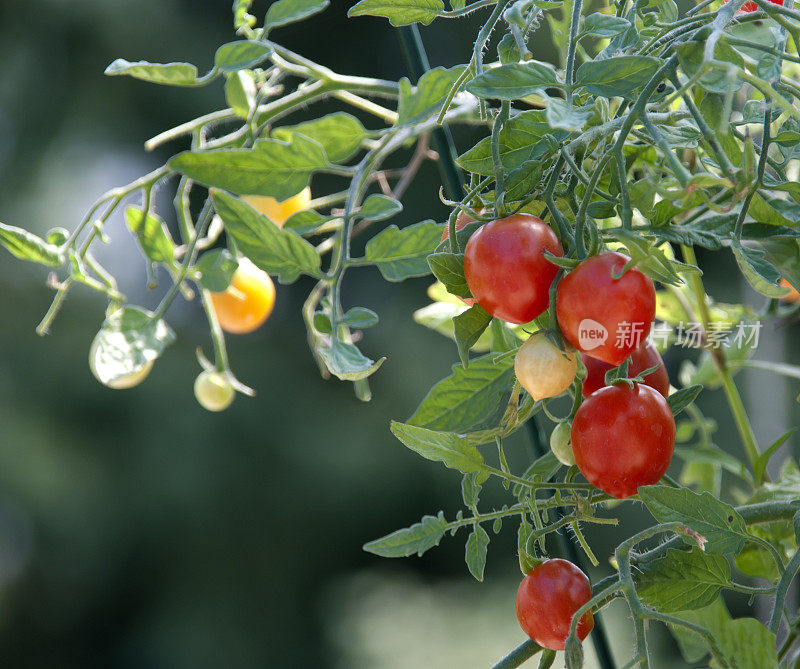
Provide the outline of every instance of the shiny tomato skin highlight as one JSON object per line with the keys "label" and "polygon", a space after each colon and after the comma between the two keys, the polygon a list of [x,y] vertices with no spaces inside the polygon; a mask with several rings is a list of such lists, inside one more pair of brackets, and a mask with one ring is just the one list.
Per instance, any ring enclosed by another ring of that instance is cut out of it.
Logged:
{"label": "shiny tomato skin highlight", "polygon": [[[591,588],[587,576],[571,562],[561,559],[550,559],[534,567],[523,579],[518,589],[516,597],[516,614],[520,625],[524,632],[539,645],[552,650],[563,650],[575,612],[591,598]],[[581,641],[590,633],[594,624],[593,615],[590,610],[582,617],[577,626],[577,636]]]}
{"label": "shiny tomato skin highlight", "polygon": [[617,367],[647,338],[655,315],[655,288],[651,279],[635,267],[628,270],[616,280],[612,274],[619,274],[630,258],[620,253],[606,252],[586,259],[562,279],[558,285],[556,310],[559,325],[564,335],[571,344],[580,351]]}
{"label": "shiny tomato skin highlight", "polygon": [[[633,377],[650,368],[659,365],[659,369],[644,377],[644,383],[658,391],[665,397],[669,395],[670,383],[669,378],[661,356],[652,343],[646,342],[631,353],[627,376]],[[581,359],[587,370],[587,377],[583,380],[582,391],[583,396],[587,397],[592,393],[605,386],[605,373],[614,367],[585,353],[581,353]]]}
{"label": "shiny tomato skin highlight", "polygon": [[667,402],[659,392],[644,384],[633,384],[633,389],[624,383],[601,388],[585,399],[579,408],[572,423],[571,438],[576,464],[585,478],[598,488],[618,499],[623,499],[635,494],[640,486],[656,484],[667,470],[673,454],[675,439],[675,422]]}
{"label": "shiny tomato skin highlight", "polygon": [[557,267],[548,261],[543,254],[545,250],[556,256],[563,256],[563,251],[555,234],[543,221],[529,214],[516,214],[502,219],[497,219],[484,225],[471,236],[466,246],[464,266],[466,280],[472,294],[483,309],[493,316],[512,323],[520,324],[529,322],[546,310],[549,303],[549,288],[558,271]]}

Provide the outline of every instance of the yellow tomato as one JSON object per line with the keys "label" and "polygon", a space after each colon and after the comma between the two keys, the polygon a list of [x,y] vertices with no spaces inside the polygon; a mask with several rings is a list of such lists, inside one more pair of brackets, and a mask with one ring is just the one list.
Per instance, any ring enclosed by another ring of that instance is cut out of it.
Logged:
{"label": "yellow tomato", "polygon": [[235,391],[230,381],[224,374],[218,372],[204,371],[198,375],[194,384],[194,390],[195,396],[199,404],[208,411],[217,412],[227,409],[233,401],[235,396]]}
{"label": "yellow tomato", "polygon": [[531,395],[534,400],[538,400],[558,395],[565,391],[571,384],[577,372],[577,355],[573,352],[562,352],[551,343],[543,332],[536,332],[519,349],[515,358],[515,372],[518,380],[523,388]]}
{"label": "yellow tomato", "polygon": [[243,200],[249,204],[261,214],[266,216],[279,227],[282,227],[285,222],[295,213],[308,209],[311,199],[311,192],[308,186],[300,192],[284,201],[279,201],[272,197],[249,195],[243,196]]}
{"label": "yellow tomato", "polygon": [[242,258],[227,290],[223,292],[211,292],[211,298],[218,321],[224,331],[235,334],[242,334],[254,331],[264,323],[272,312],[275,301],[275,287],[269,275],[258,268],[246,258]]}

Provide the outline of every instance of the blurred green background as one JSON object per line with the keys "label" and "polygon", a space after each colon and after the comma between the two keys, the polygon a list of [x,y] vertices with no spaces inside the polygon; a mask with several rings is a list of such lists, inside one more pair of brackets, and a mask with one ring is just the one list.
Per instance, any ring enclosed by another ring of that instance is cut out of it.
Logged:
{"label": "blurred green background", "polygon": [[[461,505],[458,475],[408,453],[388,432],[388,420],[407,417],[432,383],[446,375],[457,357],[453,344],[411,322],[411,312],[425,304],[428,278],[390,286],[373,270],[354,270],[345,288],[348,306],[365,305],[381,313],[381,324],[365,336],[365,352],[390,357],[373,381],[374,401],[357,403],[348,384],[322,381],[309,354],[299,310],[310,284],[279,287],[277,308],[267,326],[254,334],[228,339],[232,363],[242,380],[259,390],[255,400],[241,396],[225,414],[207,414],[194,402],[195,347],[210,349],[204,319],[197,303],[175,304],[168,318],[180,336],[143,385],[130,391],[108,391],[92,378],[87,363],[88,347],[104,316],[104,301],[82,290],[73,290],[49,337],[40,340],[33,331],[52,299],[44,271],[1,252],[0,265],[0,665],[12,667],[200,669],[215,667],[485,667],[523,639],[512,609],[518,580],[515,525],[492,539],[485,584],[471,580],[463,563],[463,533],[422,557],[390,562],[360,551],[363,543],[441,509],[451,518]],[[206,68],[217,45],[232,40],[229,0],[47,0],[36,3],[0,1],[0,220],[42,232],[56,225],[72,227],[97,195],[157,167],[169,153],[145,154],[141,143],[161,130],[223,105],[221,86],[181,91],[101,74],[114,57],[155,61],[186,60]],[[350,1],[335,0],[325,14],[274,35],[289,46],[344,73],[397,78],[406,73],[396,35],[384,20],[344,18]],[[116,216],[107,227],[112,243],[101,255],[133,302],[153,307],[164,288],[147,293],[141,257]],[[755,374],[746,385],[748,398],[760,398],[759,436],[767,443],[783,432],[797,387]],[[422,30],[433,65],[466,62],[476,24],[468,21],[441,23]],[[428,165],[410,190],[400,225],[447,214],[437,197],[435,168]],[[634,508],[623,513],[622,527],[588,532],[602,564],[591,576],[609,574],[608,558],[617,540],[649,521]],[[624,609],[615,604],[605,616],[619,662],[631,652]],[[708,393],[702,404],[723,423],[717,441],[737,454],[739,447],[719,395]],[[779,359],[798,326],[770,330],[758,357]],[[709,271],[709,280],[720,298],[737,299],[739,286],[728,280],[732,260]],[[669,636],[657,629],[652,634],[660,667],[681,666]],[[523,434],[509,445],[518,468],[531,456]],[[484,506],[504,504],[503,489],[487,485]],[[159,195],[160,208],[168,210],[171,194],[166,187]],[[544,39],[536,38],[537,57],[548,58]],[[470,134],[457,135],[461,151],[469,146]],[[316,195],[329,186],[314,182]],[[677,359],[669,359],[675,380]]]}

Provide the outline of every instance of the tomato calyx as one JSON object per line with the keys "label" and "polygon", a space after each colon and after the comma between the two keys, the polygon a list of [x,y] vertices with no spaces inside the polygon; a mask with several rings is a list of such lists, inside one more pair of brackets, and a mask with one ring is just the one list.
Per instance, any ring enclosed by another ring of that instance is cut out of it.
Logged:
{"label": "tomato calyx", "polygon": [[640,372],[635,377],[629,377],[628,366],[629,368],[630,356],[622,364],[607,371],[604,378],[606,386],[626,384],[629,388],[634,388],[634,384],[645,383],[645,377],[656,371],[660,368],[661,364],[657,364]]}
{"label": "tomato calyx", "polygon": [[526,549],[519,548],[518,553],[520,570],[524,576],[531,572],[536,567],[544,561],[528,553]]}

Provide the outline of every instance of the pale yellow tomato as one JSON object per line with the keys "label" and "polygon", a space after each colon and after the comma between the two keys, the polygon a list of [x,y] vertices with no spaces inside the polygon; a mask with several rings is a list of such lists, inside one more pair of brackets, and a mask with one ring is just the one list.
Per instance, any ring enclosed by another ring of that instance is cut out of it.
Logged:
{"label": "pale yellow tomato", "polygon": [[279,227],[282,227],[285,222],[295,213],[308,209],[311,199],[311,192],[308,186],[300,192],[284,201],[279,201],[272,197],[252,195],[246,195],[241,198],[261,214],[266,216]]}
{"label": "pale yellow tomato", "polygon": [[565,421],[557,425],[551,434],[550,441],[550,447],[557,460],[563,464],[569,466],[575,465],[575,459],[571,442],[571,425]]}
{"label": "pale yellow tomato", "polygon": [[217,412],[227,409],[233,401],[235,396],[235,390],[227,376],[219,372],[203,371],[197,377],[194,384],[194,390],[195,396],[199,404],[208,411]]}
{"label": "pale yellow tomato", "polygon": [[519,349],[515,358],[515,372],[518,380],[523,388],[536,400],[552,397],[561,394],[570,386],[577,372],[577,355],[573,352],[562,352],[551,343],[543,332],[536,332]]}
{"label": "pale yellow tomato", "polygon": [[224,331],[235,334],[242,334],[254,331],[264,323],[272,312],[275,301],[275,286],[268,274],[257,267],[248,258],[242,258],[227,290],[223,292],[210,292],[211,300],[219,323]]}
{"label": "pale yellow tomato", "polygon": [[110,380],[104,381],[98,369],[99,363],[98,355],[100,355],[99,346],[99,338],[96,338],[91,346],[89,354],[89,361],[90,369],[95,378],[106,386],[113,389],[128,389],[136,386],[143,382],[153,368],[154,360],[148,360],[143,366],[129,374]]}

